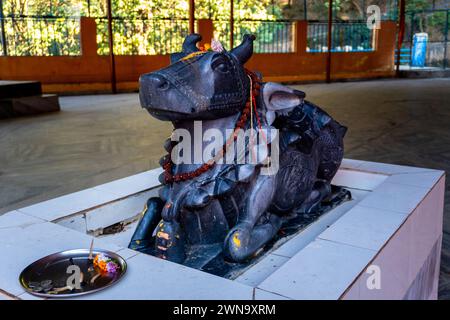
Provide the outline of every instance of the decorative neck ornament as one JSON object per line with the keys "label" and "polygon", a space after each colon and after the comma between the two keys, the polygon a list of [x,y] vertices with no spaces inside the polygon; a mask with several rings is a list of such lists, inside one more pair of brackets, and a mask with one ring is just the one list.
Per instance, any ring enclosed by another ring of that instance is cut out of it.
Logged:
{"label": "decorative neck ornament", "polygon": [[250,125],[253,130],[253,115],[256,116],[258,126],[261,130],[261,122],[257,111],[256,98],[258,96],[261,85],[260,80],[255,73],[245,69],[247,75],[250,81],[250,94],[249,99],[246,103],[236,124],[232,135],[227,140],[218,153],[211,159],[193,171],[177,174],[173,174],[173,163],[171,159],[171,148],[168,152],[168,155],[162,165],[164,172],[164,178],[165,184],[169,184],[175,182],[187,181],[199,176],[214,167],[217,161],[219,161],[223,157],[231,143],[237,139],[239,130],[244,129],[250,115]]}

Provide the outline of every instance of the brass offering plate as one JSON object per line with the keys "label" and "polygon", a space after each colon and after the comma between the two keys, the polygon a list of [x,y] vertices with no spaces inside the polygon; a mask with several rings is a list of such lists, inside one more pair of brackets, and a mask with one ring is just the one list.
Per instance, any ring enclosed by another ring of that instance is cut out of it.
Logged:
{"label": "brass offering plate", "polygon": [[[60,252],[49,255],[34,262],[25,268],[21,273],[19,279],[22,286],[28,293],[41,297],[58,297],[58,298],[79,296],[96,292],[111,286],[121,279],[125,273],[127,268],[126,261],[120,256],[113,252],[93,248],[91,257],[101,254],[115,262],[119,266],[115,272],[101,272],[93,264],[93,259],[89,259],[90,250],[86,249],[75,249]],[[77,282],[79,289],[74,286]]]}

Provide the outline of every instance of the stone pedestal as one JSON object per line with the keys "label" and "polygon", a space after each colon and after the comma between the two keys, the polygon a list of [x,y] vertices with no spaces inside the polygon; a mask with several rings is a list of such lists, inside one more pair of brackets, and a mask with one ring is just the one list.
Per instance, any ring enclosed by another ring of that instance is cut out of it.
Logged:
{"label": "stone pedestal", "polygon": [[[271,250],[256,264],[233,280],[226,279],[130,250],[126,248],[146,199],[156,194],[159,184],[157,177],[162,170],[156,169],[27,207],[0,216],[0,299],[16,298],[21,299],[36,298],[24,292],[18,281],[19,274],[30,262],[49,254],[64,250],[89,247],[92,235],[96,236],[95,247],[114,251],[124,257],[129,265],[128,275],[116,285],[106,290],[81,298],[86,299],[350,299],[436,299],[439,272],[445,179],[443,171],[345,159],[333,183],[351,189],[353,199],[328,212],[302,231]],[[122,225],[124,230],[115,234],[103,234],[111,225]]]}

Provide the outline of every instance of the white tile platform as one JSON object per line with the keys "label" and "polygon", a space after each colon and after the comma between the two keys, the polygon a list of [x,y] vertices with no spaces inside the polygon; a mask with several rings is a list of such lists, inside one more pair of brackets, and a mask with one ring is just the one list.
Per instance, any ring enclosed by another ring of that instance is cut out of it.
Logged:
{"label": "white tile platform", "polygon": [[[137,223],[138,216],[147,198],[156,194],[160,169],[156,169],[10,212],[0,216],[0,299],[39,299],[25,292],[18,282],[18,277],[23,268],[35,260],[51,253],[76,248],[88,248],[92,237],[96,236],[95,247],[114,251],[126,259],[129,266],[126,276],[116,285],[103,291],[82,297],[84,299],[258,299],[436,299],[440,257],[445,179],[443,171],[345,159],[333,183],[344,186],[352,191],[353,199],[330,211],[298,234],[291,236],[233,281],[130,250],[126,247]],[[104,228],[119,223],[123,224],[123,231],[115,234],[102,234]]]}

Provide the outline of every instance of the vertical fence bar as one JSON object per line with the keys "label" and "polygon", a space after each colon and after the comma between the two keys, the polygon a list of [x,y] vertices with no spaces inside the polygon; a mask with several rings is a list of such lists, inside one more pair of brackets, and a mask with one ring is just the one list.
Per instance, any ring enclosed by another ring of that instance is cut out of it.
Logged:
{"label": "vertical fence bar", "polygon": [[[397,52],[396,71],[396,76],[399,77],[400,73],[400,67],[401,49],[404,35],[405,25],[405,0],[400,0],[399,7],[400,5],[399,11],[400,15],[399,16],[398,35],[397,46]],[[412,20],[411,23],[412,25]]]}
{"label": "vertical fence bar", "polygon": [[[34,49],[34,55],[44,55],[44,50],[45,48],[44,41],[43,37],[40,37],[39,46],[35,51]],[[39,29],[41,36],[43,33],[43,23],[45,23],[45,20],[40,18],[38,20]],[[29,55],[33,55],[33,51],[32,50],[29,54]]]}
{"label": "vertical fence bar", "polygon": [[8,55],[7,44],[5,28],[4,21],[3,2],[3,0],[0,0],[0,23],[1,33],[2,45],[3,55],[6,56]]}
{"label": "vertical fence bar", "polygon": [[366,1],[364,0],[362,0],[362,20],[366,20]]}
{"label": "vertical fence bar", "polygon": [[230,0],[230,50],[233,48],[234,44],[234,0]]}
{"label": "vertical fence bar", "polygon": [[283,42],[284,44],[284,52],[289,52],[289,46],[290,42],[289,31],[290,30],[289,27],[288,23],[283,23],[283,27],[285,31],[285,37]]}
{"label": "vertical fence bar", "polygon": [[329,6],[328,11],[328,21],[327,48],[328,46],[326,65],[326,82],[329,83],[331,82],[331,56],[332,36],[332,31],[333,5],[333,0],[329,0],[328,2]]}
{"label": "vertical fence bar", "polygon": [[309,20],[307,18],[307,3],[306,1],[308,0],[304,0],[304,19],[305,21]]}
{"label": "vertical fence bar", "polygon": [[114,49],[113,33],[112,22],[112,9],[111,0],[107,0],[107,7],[108,29],[108,36],[110,64],[111,76],[111,87],[112,93],[117,93],[116,74],[115,60]]}
{"label": "vertical fence bar", "polygon": [[409,58],[410,56],[409,63],[411,68],[412,62],[412,58],[413,42],[414,36],[413,38],[414,29],[415,17],[415,13],[413,12],[411,13],[410,30],[410,41]]}
{"label": "vertical fence bar", "polygon": [[195,32],[195,0],[189,0],[189,33],[191,34]]}
{"label": "vertical fence bar", "polygon": [[91,15],[91,0],[87,0],[87,14],[89,18]]}
{"label": "vertical fence bar", "polygon": [[449,20],[450,10],[447,10],[446,13],[446,22],[445,26],[444,45],[444,59],[443,68],[446,69],[447,67],[448,62],[447,61],[447,54],[448,54],[447,50],[448,42],[449,24]]}

